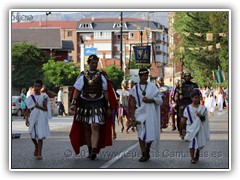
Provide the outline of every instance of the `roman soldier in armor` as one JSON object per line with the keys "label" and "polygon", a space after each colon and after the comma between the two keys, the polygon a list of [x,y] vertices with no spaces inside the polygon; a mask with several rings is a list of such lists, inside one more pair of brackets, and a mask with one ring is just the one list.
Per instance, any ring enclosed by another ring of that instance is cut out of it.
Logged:
{"label": "roman soldier in armor", "polygon": [[116,96],[114,92],[113,88],[110,82],[107,78],[106,73],[102,71],[97,69],[99,58],[95,55],[90,55],[88,59],[89,70],[83,71],[78,78],[74,85],[74,89],[71,100],[72,98],[71,108],[75,113],[72,128],[70,134],[71,143],[73,147],[76,154],[80,153],[80,146],[87,144],[89,153],[88,158],[93,160],[97,157],[97,153],[99,153],[100,149],[106,146],[112,145],[112,130],[111,132],[112,124],[112,120],[111,113],[114,108],[116,108],[117,104]]}
{"label": "roman soldier in armor", "polygon": [[184,73],[183,77],[184,81],[185,82],[180,82],[180,83],[179,87],[176,87],[175,92],[175,100],[178,104],[178,112],[177,110],[179,117],[180,115],[181,120],[180,127],[180,135],[183,140],[186,133],[186,121],[183,117],[183,112],[186,106],[192,103],[192,101],[190,95],[190,94],[194,88],[198,88],[198,85],[190,80],[192,79],[191,73]]}

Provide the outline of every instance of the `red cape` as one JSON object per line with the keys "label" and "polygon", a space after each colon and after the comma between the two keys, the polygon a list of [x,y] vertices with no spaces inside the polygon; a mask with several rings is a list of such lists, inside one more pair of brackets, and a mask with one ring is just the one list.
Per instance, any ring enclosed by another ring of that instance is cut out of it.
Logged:
{"label": "red cape", "polygon": [[[75,121],[75,120],[77,113],[76,111],[75,111],[72,125],[69,137],[70,137],[71,144],[76,154],[76,155],[80,153],[80,147],[87,144],[86,142],[84,125],[83,122],[79,122]],[[100,136],[99,137],[99,141],[97,149],[97,153],[99,153],[100,149],[105,147],[106,146],[111,146],[112,144],[112,125],[113,123],[111,115],[110,117],[107,117],[104,125],[100,125],[100,129],[99,132]],[[118,102],[117,101],[116,95],[112,86],[109,80],[108,81],[108,85],[107,87],[110,105],[112,110],[117,107]],[[72,99],[75,88],[73,86],[73,89],[71,93],[70,101],[71,103]],[[80,96],[77,100],[77,106],[79,106],[80,102]],[[104,75],[107,75],[105,74],[107,73],[103,72]]]}

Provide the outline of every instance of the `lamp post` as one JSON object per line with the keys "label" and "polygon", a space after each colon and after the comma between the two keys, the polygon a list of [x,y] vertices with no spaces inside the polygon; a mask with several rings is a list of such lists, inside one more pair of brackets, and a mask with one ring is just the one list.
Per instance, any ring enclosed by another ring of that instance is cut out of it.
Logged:
{"label": "lamp post", "polygon": [[46,12],[46,28],[47,26],[47,19],[48,15],[52,14],[50,13],[52,12]]}
{"label": "lamp post", "polygon": [[123,64],[122,53],[122,42],[123,44],[122,39],[122,32],[123,28],[122,30],[123,22],[122,23],[123,19],[123,12],[121,12],[120,15],[120,20],[121,24],[120,31],[120,61],[121,71],[122,69]]}
{"label": "lamp post", "polygon": [[150,33],[149,28],[150,30],[150,14],[155,13],[153,12],[148,12],[148,23],[147,36],[147,44],[149,41],[149,37]]}

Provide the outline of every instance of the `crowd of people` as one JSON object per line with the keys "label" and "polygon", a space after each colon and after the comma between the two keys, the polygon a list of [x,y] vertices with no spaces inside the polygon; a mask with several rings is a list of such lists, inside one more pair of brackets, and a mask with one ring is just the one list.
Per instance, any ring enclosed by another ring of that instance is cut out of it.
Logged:
{"label": "crowd of people", "polygon": [[[149,72],[146,68],[141,68],[138,73],[139,77],[139,82],[135,83],[131,80],[128,81],[124,80],[121,84],[121,91],[114,90],[112,82],[108,78],[106,72],[99,70],[97,67],[99,59],[96,55],[91,55],[88,59],[89,70],[82,71],[73,86],[70,99],[70,107],[74,114],[73,122],[70,134],[70,142],[76,154],[79,154],[80,149],[83,145],[87,145],[88,149],[88,158],[92,160],[96,159],[98,154],[102,148],[112,145],[112,141],[117,138],[117,133],[115,127],[116,120],[121,125],[120,132],[128,134],[130,129],[133,132],[137,131],[139,145],[142,155],[138,162],[147,162],[150,158],[150,150],[152,147],[157,153],[159,149],[160,133],[170,126],[172,131],[178,130],[181,139],[190,142],[189,146],[191,158],[191,163],[195,164],[198,160],[200,151],[206,144],[209,139],[208,115],[213,115],[216,108],[221,112],[224,107],[228,108],[228,89],[222,89],[220,86],[217,91],[212,88],[204,87],[200,89],[197,84],[191,81],[192,77],[190,73],[186,73],[182,77],[184,81],[176,80],[173,87],[166,86],[162,77],[157,78],[156,83],[148,82]],[[37,159],[42,159],[42,149],[43,139],[50,135],[48,121],[51,117],[51,107],[48,93],[41,80],[36,80],[33,86],[26,95],[26,88],[21,91],[21,101],[24,117],[26,120],[26,125],[29,126],[29,133],[35,146],[34,155]],[[61,86],[58,93],[58,98],[59,114],[63,114],[67,115],[64,108],[63,93],[63,89]]]}

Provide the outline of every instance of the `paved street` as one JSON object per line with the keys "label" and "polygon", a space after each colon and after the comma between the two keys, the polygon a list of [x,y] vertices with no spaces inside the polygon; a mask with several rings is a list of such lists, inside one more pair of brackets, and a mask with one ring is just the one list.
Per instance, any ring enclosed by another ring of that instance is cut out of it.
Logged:
{"label": "paved street", "polygon": [[200,161],[196,164],[191,164],[188,147],[188,142],[181,141],[176,131],[171,131],[171,127],[164,129],[161,135],[160,149],[160,153],[152,152],[151,159],[147,162],[141,163],[137,162],[141,155],[137,139],[136,133],[132,132],[128,134],[124,133],[120,133],[120,128],[116,123],[117,139],[113,141],[113,145],[102,150],[95,161],[92,161],[87,158],[87,148],[85,145],[81,150],[80,155],[75,156],[68,137],[72,121],[72,117],[54,117],[50,122],[51,135],[48,139],[44,140],[43,149],[43,160],[35,160],[33,155],[34,147],[27,132],[27,128],[23,119],[13,116],[12,127],[12,132],[17,133],[21,133],[21,138],[17,139],[12,139],[11,150],[11,168],[16,169],[96,169],[100,168],[125,169],[149,168],[154,169],[190,169],[194,168],[207,169],[229,169],[229,163],[228,122],[228,111],[224,110],[223,112],[215,112],[215,116],[210,117],[210,123],[211,139],[209,143],[202,151],[200,157]]}

